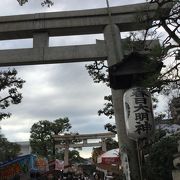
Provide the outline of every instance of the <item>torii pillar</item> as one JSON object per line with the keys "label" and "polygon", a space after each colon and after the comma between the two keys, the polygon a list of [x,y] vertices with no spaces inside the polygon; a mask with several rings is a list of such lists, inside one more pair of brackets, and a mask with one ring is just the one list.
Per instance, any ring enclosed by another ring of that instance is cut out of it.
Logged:
{"label": "torii pillar", "polygon": [[[112,98],[114,110],[116,124],[117,130],[118,139],[120,151],[120,155],[124,152],[128,151],[128,156],[129,160],[131,180],[140,180],[139,166],[137,156],[136,146],[135,142],[134,142],[127,137],[124,118],[123,99],[124,90],[115,90],[111,89],[112,93]],[[105,26],[104,33],[104,37],[106,42],[108,57],[108,66],[110,66],[122,61],[123,57],[123,52],[121,42],[120,31],[117,25],[113,24],[112,24]],[[126,162],[121,162],[124,163]]]}

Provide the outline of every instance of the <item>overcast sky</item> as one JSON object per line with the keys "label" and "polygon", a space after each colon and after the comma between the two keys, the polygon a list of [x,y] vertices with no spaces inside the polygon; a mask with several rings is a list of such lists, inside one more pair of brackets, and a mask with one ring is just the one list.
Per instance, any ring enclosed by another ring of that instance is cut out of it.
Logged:
{"label": "overcast sky", "polygon": [[[26,81],[22,90],[23,96],[22,104],[13,105],[6,110],[12,113],[11,118],[1,121],[0,125],[2,129],[2,133],[11,141],[27,141],[29,138],[29,132],[32,124],[41,120],[54,120],[60,117],[68,117],[72,126],[72,132],[87,133],[98,133],[105,132],[104,125],[109,122],[114,123],[114,119],[110,120],[104,116],[98,116],[97,111],[102,107],[104,102],[103,97],[111,92],[110,90],[102,84],[94,84],[92,80],[84,66],[86,63],[74,63],[70,64],[41,65],[31,66],[20,66],[15,68],[18,70],[18,76],[22,78]],[[29,3],[25,4],[23,7],[19,6],[17,0],[6,0],[1,3],[1,7],[0,16],[11,15],[34,13],[49,11],[63,11],[85,9],[98,8],[106,6],[106,0],[54,0],[54,6],[50,8],[42,8],[40,4],[40,0],[29,0]],[[50,40],[50,46],[76,44],[95,43],[95,39],[103,39],[103,37],[100,33],[99,35],[77,36],[70,37],[52,38]],[[14,41],[0,41],[0,49],[32,47],[32,39],[27,40]],[[116,6],[130,3],[145,2],[142,0],[136,0],[132,1],[122,0],[110,0],[110,6]],[[80,153],[85,156],[87,152],[85,151]]]}

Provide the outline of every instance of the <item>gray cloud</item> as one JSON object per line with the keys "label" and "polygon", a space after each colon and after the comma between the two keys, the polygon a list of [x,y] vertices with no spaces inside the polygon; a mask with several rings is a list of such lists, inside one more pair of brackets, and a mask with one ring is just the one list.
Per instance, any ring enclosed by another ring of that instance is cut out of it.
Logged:
{"label": "gray cloud", "polygon": [[[102,119],[97,115],[97,110],[102,107],[104,102],[103,97],[105,94],[110,93],[108,88],[99,84],[94,84],[92,80],[85,69],[84,63],[73,64],[37,66],[32,66],[18,67],[19,75],[23,77],[26,81],[23,90],[23,94],[24,98],[21,104],[11,106],[8,110],[14,115],[8,120],[16,121],[16,125],[20,127],[22,121],[30,118],[33,120],[29,122],[29,126],[36,122],[40,120],[53,120],[59,117],[69,117],[70,120],[73,126],[77,124],[82,126],[74,129],[84,130],[82,131],[86,133],[86,128],[90,133],[89,125],[94,126],[93,122],[99,124],[99,126],[95,125],[94,132],[100,126],[103,127],[104,123],[102,120],[98,122],[98,119]],[[2,123],[2,129],[7,124],[5,119]]]}
{"label": "gray cloud", "polygon": [[[11,118],[1,121],[2,132],[9,140],[14,141],[28,140],[30,129],[33,123],[37,122],[40,120],[54,120],[60,117],[69,117],[72,127],[72,131],[83,133],[96,133],[104,131],[104,124],[110,121],[105,116],[98,117],[97,112],[103,105],[104,101],[103,99],[104,95],[109,94],[110,90],[101,84],[94,84],[91,78],[84,67],[85,63],[73,63],[71,64],[39,65],[33,66],[23,66],[15,67],[18,71],[18,76],[23,78],[26,82],[22,90],[23,96],[24,97],[21,104],[17,105],[13,105],[6,110],[12,113]],[[24,14],[33,13],[53,11],[57,11],[98,8],[106,6],[105,0],[55,0],[55,5],[51,8],[42,8],[40,5],[40,0],[28,0],[30,1],[21,8],[15,0],[7,0],[3,2],[3,7],[0,12],[0,16],[7,15]],[[75,36],[50,38],[50,46],[95,43],[95,39],[103,39],[102,35],[90,35],[86,36]],[[7,41],[0,41],[0,49],[6,49],[32,47],[32,39],[30,40],[23,40],[19,41],[15,40],[6,42]],[[127,4],[126,0],[118,1],[120,0],[110,0],[110,5],[113,6],[123,4]],[[142,2],[141,0],[137,0],[135,1],[131,1],[131,3]]]}

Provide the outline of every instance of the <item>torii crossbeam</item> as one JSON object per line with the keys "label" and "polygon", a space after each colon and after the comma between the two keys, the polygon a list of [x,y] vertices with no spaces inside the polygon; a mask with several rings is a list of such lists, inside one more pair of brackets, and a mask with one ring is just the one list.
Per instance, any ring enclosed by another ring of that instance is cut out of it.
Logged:
{"label": "torii crossbeam", "polygon": [[[87,45],[71,46],[53,47],[49,47],[49,37],[54,36],[80,35],[84,34],[88,34],[103,33],[104,29],[109,23],[109,19],[108,15],[107,8],[102,8],[100,9],[83,10],[77,11],[59,12],[43,13],[24,15],[8,16],[0,17],[0,40],[4,40],[28,38],[33,38],[33,48],[19,49],[4,50],[0,50],[0,66],[8,66],[42,64],[63,63],[76,62],[80,62],[96,60],[107,60],[108,56],[105,43],[97,41],[96,44]],[[140,12],[143,17],[144,15],[144,20],[146,20],[146,15],[153,20],[157,19],[156,14],[157,6],[154,4],[148,5],[145,3],[140,4],[130,5],[109,8],[111,11],[111,17],[112,23],[118,26],[121,32],[128,31],[133,31],[145,28],[144,27],[144,23],[137,22],[137,12]],[[165,6],[162,12],[166,12],[165,14],[161,14],[162,18],[169,10],[169,6]]]}

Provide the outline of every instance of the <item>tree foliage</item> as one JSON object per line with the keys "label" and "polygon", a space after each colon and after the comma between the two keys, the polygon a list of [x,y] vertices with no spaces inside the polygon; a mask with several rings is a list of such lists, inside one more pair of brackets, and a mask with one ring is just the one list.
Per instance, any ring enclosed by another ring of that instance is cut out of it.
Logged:
{"label": "tree foliage", "polygon": [[31,133],[30,138],[30,144],[32,149],[32,153],[46,157],[51,158],[54,156],[54,142],[52,136],[57,134],[62,133],[68,132],[71,127],[71,123],[70,125],[69,120],[66,116],[65,118],[61,118],[54,120],[56,121],[51,122],[47,120],[43,120],[33,124],[30,132]]}
{"label": "tree foliage", "polygon": [[0,162],[4,162],[8,160],[12,159],[18,156],[20,152],[20,146],[18,144],[9,142],[1,133],[0,136]]}
{"label": "tree foliage", "polygon": [[[152,22],[152,18],[150,17],[148,13],[142,17],[141,10],[138,11],[136,17],[138,23],[140,22],[144,24],[145,30],[136,32],[130,32],[128,37],[124,40],[123,45],[123,50],[127,50],[131,53],[136,52],[140,50],[144,51],[148,51],[148,58],[164,62],[164,66],[159,74],[153,78],[152,76],[144,83],[148,84],[149,89],[153,93],[162,93],[167,95],[174,89],[180,89],[180,78],[179,69],[180,65],[179,61],[180,59],[179,55],[180,49],[180,26],[179,15],[180,4],[179,0],[171,0],[171,10],[167,12],[167,16],[161,19],[162,10],[161,12],[161,7],[168,4],[170,1],[166,0],[150,0],[147,4],[147,9],[150,3],[157,4],[157,11],[156,16],[158,20]],[[93,79],[95,83],[105,83],[108,87],[109,85],[108,68],[105,61],[95,61],[94,63],[86,66],[89,74]],[[105,101],[104,108],[98,111],[99,115],[103,114],[112,119],[114,112],[112,104],[112,99],[111,95],[109,95],[104,97]],[[153,47],[155,48],[149,49],[149,48],[155,39],[159,39],[161,44]]]}
{"label": "tree foliage", "polygon": [[[164,62],[165,67],[162,70],[159,76],[152,87],[151,86],[151,91],[154,92],[162,92],[166,95],[168,95],[171,91],[171,90],[175,88],[178,89],[180,85],[180,78],[179,69],[180,65],[179,61],[180,59],[178,55],[180,51],[180,24],[179,20],[180,12],[179,13],[180,5],[180,1],[178,0],[166,1],[168,0],[150,0],[149,3],[151,4],[155,4],[158,6],[156,15],[159,20],[157,21],[153,21],[153,22],[150,28],[146,27],[143,37],[144,41],[145,40],[149,38],[154,39],[159,39],[161,43],[161,47],[160,45],[159,48],[155,47],[150,55],[154,55],[152,57],[160,61]],[[165,12],[160,8],[164,6],[171,6],[171,10],[167,12],[166,13],[166,17],[162,18],[161,19],[161,14]],[[147,15],[147,20],[143,23],[150,24],[148,23],[152,21],[152,19],[148,17],[148,13]],[[164,30],[164,34],[162,36],[162,30],[161,32],[160,28]]]}
{"label": "tree foliage", "polygon": [[106,144],[107,151],[118,148],[118,142],[112,139],[112,138],[108,138],[105,140]]}
{"label": "tree foliage", "polygon": [[[172,180],[172,170],[174,169],[173,164],[173,155],[177,153],[177,142],[180,138],[180,134],[174,134],[170,136],[161,136],[159,140],[156,139],[156,140],[148,149],[149,154],[146,160],[146,163],[144,168],[146,172],[146,176],[148,177],[148,180]],[[163,132],[161,132],[161,135],[165,133]]]}
{"label": "tree foliage", "polygon": [[[167,0],[150,0],[149,3],[152,4],[152,3],[157,4],[158,9],[156,16],[160,19],[157,21],[153,21],[147,13],[146,17],[142,16],[141,11],[138,12],[136,18],[138,22],[144,23],[145,30],[138,32],[130,32],[128,36],[123,43],[123,50],[128,50],[130,53],[139,52],[139,50],[148,51],[148,57],[155,60],[159,61],[164,62],[164,66],[158,76],[148,79],[147,83],[150,91],[153,93],[163,93],[164,95],[168,95],[175,89],[180,89],[180,70],[179,72],[180,64],[179,62],[180,58],[180,23],[179,19],[180,15],[180,0],[174,0],[171,1]],[[172,180],[172,165],[173,155],[177,150],[177,141],[180,137],[175,135],[167,137],[161,137],[165,135],[165,132],[161,132],[159,135],[161,138],[149,145],[147,150],[149,154],[145,168],[145,170],[148,170],[147,174],[148,180]],[[94,63],[86,66],[87,69],[90,75],[93,79],[95,83],[105,83],[108,87],[109,85],[108,69],[105,61],[95,61]],[[98,111],[99,115],[103,114],[110,118],[114,115],[114,112],[112,104],[112,96],[105,96],[106,103],[104,104],[104,108]],[[163,5],[167,5],[169,2],[173,3],[171,10],[167,14],[166,18],[161,18],[161,13],[163,13],[160,9]],[[104,126],[110,131],[116,131],[116,127],[109,123]],[[155,45],[153,49],[148,49],[155,39],[159,39],[160,45]],[[93,152],[94,158],[96,161],[96,157],[101,149],[100,148]],[[150,23],[152,25],[149,27]]]}
{"label": "tree foliage", "polygon": [[0,72],[0,90],[1,94],[0,99],[0,107],[3,111],[1,112],[0,113],[0,120],[1,120],[7,117],[10,117],[10,113],[4,112],[4,108],[5,109],[11,105],[12,104],[18,104],[20,103],[22,99],[22,95],[18,90],[22,88],[25,81],[20,78],[17,77],[17,71],[14,69],[8,69],[10,70],[5,70]]}
{"label": "tree foliage", "polygon": [[[174,155],[176,154],[178,150],[177,145],[178,147],[178,142],[180,139],[180,133],[177,132],[169,129],[162,129],[159,125],[159,128],[155,130],[155,135],[151,137],[148,141],[146,140],[142,140],[141,142],[141,146],[139,146],[141,150],[142,157],[144,160],[142,164],[143,164],[143,174],[147,179],[148,180],[172,180],[172,170],[174,169],[173,164]],[[164,115],[164,114],[157,116],[156,119],[156,124],[158,124],[163,121]]]}
{"label": "tree foliage", "polygon": [[[1,108],[0,117],[0,121],[3,119],[10,117],[11,114],[9,112],[5,112],[5,109],[9,107],[10,105],[14,104],[18,104],[20,103],[22,99],[22,95],[18,90],[22,88],[25,81],[18,77],[17,76],[17,71],[14,69],[11,69],[7,70],[1,70],[0,73],[0,94],[1,92],[0,99],[0,110]],[[20,151],[20,147],[18,144],[9,142],[1,133],[0,136],[0,162],[3,162],[11,159],[16,157],[19,153]]]}
{"label": "tree foliage", "polygon": [[79,152],[76,150],[70,150],[69,153],[69,160],[71,164],[76,163],[81,163],[85,161],[84,158],[81,157]]}
{"label": "tree foliage", "polygon": [[[54,4],[53,1],[49,0],[40,0],[42,6],[45,6],[50,7]],[[17,0],[20,6],[22,6],[29,1],[27,0]]]}
{"label": "tree foliage", "polygon": [[111,132],[117,134],[116,125],[112,125],[111,123],[107,123],[104,127],[105,129],[106,131],[106,129]]}
{"label": "tree foliage", "polygon": [[[68,158],[69,156],[68,160],[69,158],[69,164],[79,163],[83,163],[85,160],[85,159],[81,157],[79,151],[78,151],[74,149],[73,150],[69,149]],[[56,153],[56,158],[59,159],[63,160],[64,158],[64,156],[65,150],[61,150],[60,152]]]}

